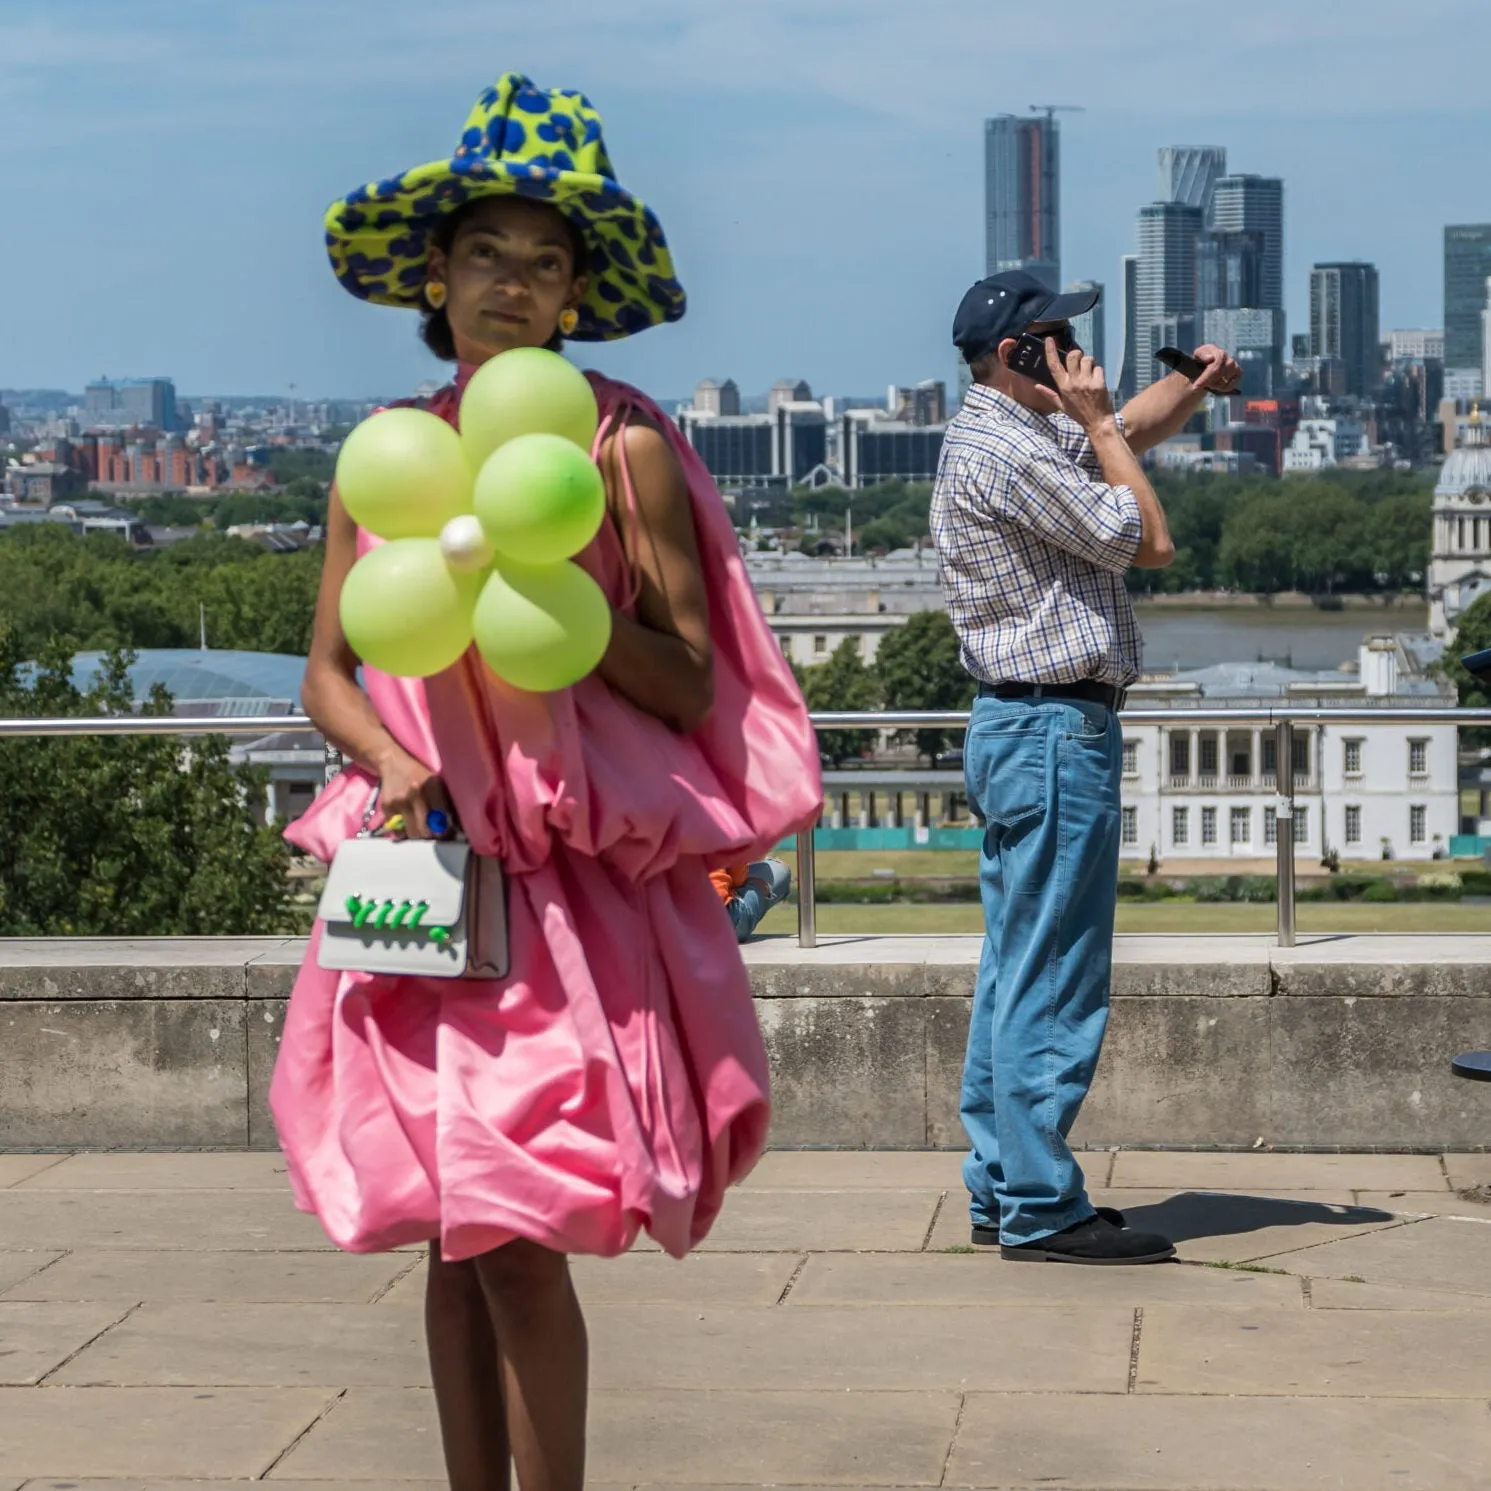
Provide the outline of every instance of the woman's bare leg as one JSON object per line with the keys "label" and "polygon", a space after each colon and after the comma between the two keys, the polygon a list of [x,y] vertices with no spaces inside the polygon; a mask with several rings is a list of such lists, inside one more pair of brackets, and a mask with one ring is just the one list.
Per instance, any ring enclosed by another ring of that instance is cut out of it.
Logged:
{"label": "woman's bare leg", "polygon": [[431,1244],[425,1303],[427,1343],[450,1491],[511,1491],[511,1463],[503,1400],[501,1365],[490,1309],[474,1262],[449,1263],[441,1260],[439,1240]]}
{"label": "woman's bare leg", "polygon": [[521,1239],[473,1259],[488,1302],[502,1366],[509,1441],[521,1491],[583,1491],[589,1342],[566,1256]]}

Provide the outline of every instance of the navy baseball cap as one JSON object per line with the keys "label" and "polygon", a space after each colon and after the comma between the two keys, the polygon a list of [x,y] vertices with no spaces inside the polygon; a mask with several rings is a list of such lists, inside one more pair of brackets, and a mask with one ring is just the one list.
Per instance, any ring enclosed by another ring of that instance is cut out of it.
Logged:
{"label": "navy baseball cap", "polygon": [[993,275],[975,284],[964,296],[956,314],[953,329],[953,342],[970,364],[991,352],[1006,338],[1017,336],[1033,323],[1067,321],[1094,308],[1102,292],[1093,289],[1056,294],[1030,273],[1016,270]]}

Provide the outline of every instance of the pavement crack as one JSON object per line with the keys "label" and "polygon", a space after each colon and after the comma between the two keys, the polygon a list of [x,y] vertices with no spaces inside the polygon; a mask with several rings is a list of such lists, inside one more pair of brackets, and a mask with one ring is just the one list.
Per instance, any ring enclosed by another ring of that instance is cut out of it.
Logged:
{"label": "pavement crack", "polygon": [[939,1220],[942,1209],[950,1192],[944,1191],[940,1192],[931,1218],[922,1241],[919,1251],[924,1252],[928,1251]]}
{"label": "pavement crack", "polygon": [[41,1386],[76,1359],[93,1345],[143,1307],[143,1301],[137,1301],[132,1304],[116,1319],[112,1321],[83,1343],[38,1378],[34,1386]]}
{"label": "pavement crack", "polygon": [[1144,1312],[1142,1307],[1136,1307],[1134,1311],[1131,1340],[1131,1347],[1126,1389],[1126,1394],[1133,1394],[1136,1390],[1139,1365]]}
{"label": "pavement crack", "polygon": [[778,1306],[783,1305],[786,1301],[804,1270],[809,1260],[809,1254],[803,1253],[799,1259],[791,1275],[782,1290],[776,1302]]}
{"label": "pavement crack", "polygon": [[416,1255],[407,1266],[402,1269],[373,1292],[367,1304],[377,1304],[387,1296],[395,1287],[419,1268],[424,1260]]}
{"label": "pavement crack", "polygon": [[958,1444],[967,1402],[967,1393],[959,1395],[959,1402],[954,1425],[948,1448],[946,1452],[937,1484],[940,1487],[945,1487],[953,1456]]}
{"label": "pavement crack", "polygon": [[277,1469],[348,1394],[349,1389],[344,1387],[337,1391],[334,1397],[328,1401],[314,1417],[269,1464],[260,1474],[251,1478],[256,1481],[267,1480]]}

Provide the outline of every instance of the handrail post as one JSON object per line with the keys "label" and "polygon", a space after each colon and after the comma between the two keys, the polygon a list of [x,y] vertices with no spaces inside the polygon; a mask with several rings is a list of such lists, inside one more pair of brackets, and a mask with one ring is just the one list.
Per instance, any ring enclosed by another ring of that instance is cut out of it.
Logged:
{"label": "handrail post", "polygon": [[817,822],[816,816],[813,823],[797,834],[797,869],[799,944],[801,948],[817,948],[815,876],[816,872],[815,837]]}
{"label": "handrail post", "polygon": [[1277,935],[1279,947],[1290,948],[1296,945],[1293,727],[1291,719],[1285,718],[1277,722],[1275,728],[1277,801],[1275,808],[1277,867]]}

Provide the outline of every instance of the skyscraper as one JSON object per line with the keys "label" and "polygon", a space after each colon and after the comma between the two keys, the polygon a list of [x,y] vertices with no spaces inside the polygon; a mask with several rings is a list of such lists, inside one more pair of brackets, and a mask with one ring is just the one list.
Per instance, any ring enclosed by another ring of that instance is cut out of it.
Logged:
{"label": "skyscraper", "polygon": [[1481,311],[1485,308],[1486,280],[1491,274],[1491,224],[1449,225],[1444,229],[1444,294],[1445,368],[1456,370],[1481,367]]}
{"label": "skyscraper", "polygon": [[1004,114],[985,121],[986,221],[986,274],[1021,268],[1035,275],[1054,292],[1060,285],[1059,125],[1050,115],[1027,118]]}
{"label": "skyscraper", "polygon": [[1071,323],[1073,333],[1078,343],[1098,365],[1106,365],[1106,307],[1103,297],[1104,286],[1099,282],[1088,280],[1077,280],[1067,286],[1068,292],[1098,290],[1100,298],[1091,310],[1074,319]]}
{"label": "skyscraper", "polygon": [[139,378],[114,381],[103,378],[85,387],[85,420],[91,427],[112,428],[139,426],[171,432],[177,423],[175,385],[169,378]]}
{"label": "skyscraper", "polygon": [[1216,182],[1226,174],[1226,150],[1221,147],[1173,147],[1161,147],[1158,153],[1159,185],[1157,200],[1180,203],[1198,208],[1209,214]]}
{"label": "skyscraper", "polygon": [[1261,235],[1261,257],[1259,267],[1259,290],[1261,298],[1255,303],[1263,308],[1280,309],[1284,308],[1283,185],[1282,179],[1241,174],[1221,177],[1215,184],[1210,226],[1219,233],[1256,233]]}
{"label": "skyscraper", "polygon": [[1365,397],[1375,392],[1379,382],[1379,275],[1374,265],[1362,262],[1340,262],[1315,265],[1311,275],[1310,306],[1310,357],[1340,363],[1342,375],[1341,391],[1350,396]]}
{"label": "skyscraper", "polygon": [[1205,220],[1201,208],[1177,202],[1154,202],[1139,211],[1139,255],[1137,264],[1134,392],[1141,391],[1156,379],[1158,368],[1152,353],[1177,336],[1183,344],[1193,337],[1196,302],[1196,246]]}

